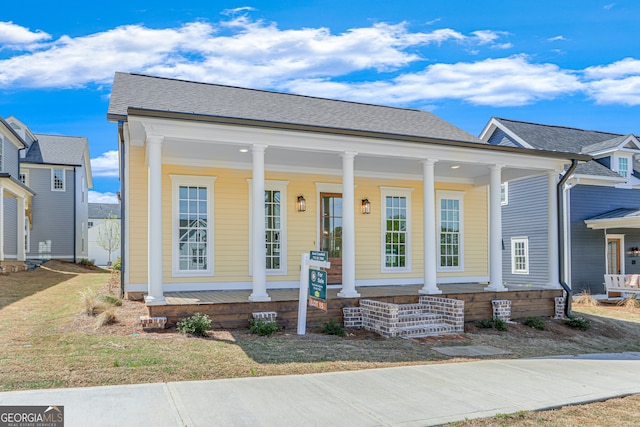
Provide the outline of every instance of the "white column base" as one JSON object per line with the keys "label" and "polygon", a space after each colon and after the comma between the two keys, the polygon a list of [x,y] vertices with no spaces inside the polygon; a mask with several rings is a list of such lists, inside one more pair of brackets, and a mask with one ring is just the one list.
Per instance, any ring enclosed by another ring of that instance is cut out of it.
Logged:
{"label": "white column base", "polygon": [[429,287],[424,287],[419,290],[419,294],[431,295],[442,294],[443,292],[437,286],[434,288]]}
{"label": "white column base", "polygon": [[492,284],[484,288],[485,291],[502,292],[509,291],[507,290],[509,289],[502,285],[494,285]]}
{"label": "white column base", "polygon": [[270,296],[266,293],[263,294],[253,293],[249,296],[248,300],[252,302],[270,302],[271,300]]}
{"label": "white column base", "polygon": [[152,306],[167,305],[166,299],[162,296],[146,296],[145,299],[145,304],[148,306]]}
{"label": "white column base", "polygon": [[336,295],[339,297],[344,298],[358,298],[362,296],[355,290],[346,289],[344,289]]}

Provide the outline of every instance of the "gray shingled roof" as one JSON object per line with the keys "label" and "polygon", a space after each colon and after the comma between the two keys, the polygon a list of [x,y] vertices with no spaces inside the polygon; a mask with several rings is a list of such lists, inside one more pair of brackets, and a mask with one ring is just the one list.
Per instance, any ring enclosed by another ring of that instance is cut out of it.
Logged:
{"label": "gray shingled roof", "polygon": [[37,140],[30,147],[23,161],[28,163],[51,164],[78,166],[82,165],[83,158],[88,144],[87,138],[83,137],[79,137],[39,134],[35,134]]}
{"label": "gray shingled roof", "polygon": [[109,120],[126,120],[128,108],[135,108],[158,111],[193,114],[215,117],[254,120],[273,123],[313,126],[331,129],[351,130],[486,144],[474,136],[425,111],[382,106],[243,88],[117,72],[115,77],[107,116]]}
{"label": "gray shingled roof", "polygon": [[[551,151],[556,151],[576,153],[586,153],[584,147],[596,147],[597,149],[612,148],[617,145],[610,145],[622,135],[610,133],[557,126],[532,123],[512,120],[501,118],[495,118],[503,125],[529,144],[534,148]],[[619,140],[618,144],[623,141]]]}
{"label": "gray shingled roof", "polygon": [[584,163],[578,165],[574,173],[578,175],[586,175],[606,177],[617,178],[621,179],[623,177],[616,172],[592,159],[591,161]]}
{"label": "gray shingled roof", "polygon": [[114,216],[120,219],[120,215],[121,209],[120,204],[93,203],[89,203],[88,208],[88,218],[92,219],[109,218],[110,216]]}

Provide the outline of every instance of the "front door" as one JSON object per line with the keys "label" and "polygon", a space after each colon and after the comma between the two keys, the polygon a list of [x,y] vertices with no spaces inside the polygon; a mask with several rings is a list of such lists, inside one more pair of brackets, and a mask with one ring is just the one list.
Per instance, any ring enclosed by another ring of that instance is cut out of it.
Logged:
{"label": "front door", "polygon": [[621,274],[621,254],[620,250],[621,246],[621,238],[607,238],[607,274]]}
{"label": "front door", "polygon": [[320,213],[320,250],[328,252],[328,260],[331,264],[331,268],[327,272],[327,284],[338,284],[342,283],[342,195],[338,193],[320,193],[321,206]]}

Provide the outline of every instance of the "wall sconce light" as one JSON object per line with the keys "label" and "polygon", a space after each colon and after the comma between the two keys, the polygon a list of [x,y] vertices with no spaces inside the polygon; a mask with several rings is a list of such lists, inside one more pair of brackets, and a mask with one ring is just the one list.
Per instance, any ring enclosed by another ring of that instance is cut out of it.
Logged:
{"label": "wall sconce light", "polygon": [[634,247],[630,248],[629,252],[632,257],[639,257],[640,255],[640,249],[637,247]]}
{"label": "wall sconce light", "polygon": [[362,215],[363,214],[370,214],[371,205],[368,199],[366,198],[364,199],[362,199],[361,208]]}
{"label": "wall sconce light", "polygon": [[297,204],[296,204],[298,212],[305,212],[306,210],[306,201],[303,196],[304,195],[301,195],[297,197]]}

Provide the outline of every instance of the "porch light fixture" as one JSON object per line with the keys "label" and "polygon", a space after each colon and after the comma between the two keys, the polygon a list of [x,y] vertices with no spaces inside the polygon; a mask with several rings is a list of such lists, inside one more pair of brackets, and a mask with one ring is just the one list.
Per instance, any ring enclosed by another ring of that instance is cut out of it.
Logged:
{"label": "porch light fixture", "polygon": [[632,257],[639,257],[640,255],[640,249],[637,247],[634,247],[630,248],[629,252]]}
{"label": "porch light fixture", "polygon": [[306,210],[306,201],[302,194],[297,197],[297,202],[296,204],[298,213],[299,212],[305,212]]}
{"label": "porch light fixture", "polygon": [[361,208],[362,215],[363,214],[370,214],[370,210],[371,206],[370,201],[366,198],[364,199],[362,199]]}

